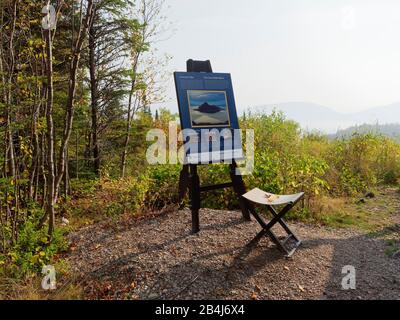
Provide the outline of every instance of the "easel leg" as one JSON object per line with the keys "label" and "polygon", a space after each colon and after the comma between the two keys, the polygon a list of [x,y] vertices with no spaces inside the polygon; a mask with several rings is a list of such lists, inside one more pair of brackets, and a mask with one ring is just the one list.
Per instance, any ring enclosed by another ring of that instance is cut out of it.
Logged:
{"label": "easel leg", "polygon": [[251,221],[251,219],[248,206],[242,197],[242,195],[246,193],[246,189],[241,175],[236,175],[236,170],[237,166],[236,162],[232,161],[234,162],[230,165],[230,176],[233,184],[233,188],[238,198],[240,209],[241,207],[242,214],[244,219],[248,221]]}
{"label": "easel leg", "polygon": [[189,167],[188,165],[184,165],[180,173],[179,184],[179,199],[178,201],[179,205],[179,209],[183,209],[183,201],[185,196],[190,182],[189,181]]}
{"label": "easel leg", "polygon": [[199,177],[197,171],[197,166],[195,165],[190,165],[190,185],[189,190],[191,203],[192,223],[192,233],[196,233],[200,231],[199,213],[200,205],[200,182]]}

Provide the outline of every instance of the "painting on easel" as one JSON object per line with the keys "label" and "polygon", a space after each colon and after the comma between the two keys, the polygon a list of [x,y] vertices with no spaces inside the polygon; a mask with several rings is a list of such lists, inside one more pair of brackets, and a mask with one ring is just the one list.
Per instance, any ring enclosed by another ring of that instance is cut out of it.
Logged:
{"label": "painting on easel", "polygon": [[215,91],[193,90],[188,90],[187,92],[188,98],[191,122],[193,128],[200,127],[200,128],[211,127],[230,127],[230,120],[227,99],[225,91]]}

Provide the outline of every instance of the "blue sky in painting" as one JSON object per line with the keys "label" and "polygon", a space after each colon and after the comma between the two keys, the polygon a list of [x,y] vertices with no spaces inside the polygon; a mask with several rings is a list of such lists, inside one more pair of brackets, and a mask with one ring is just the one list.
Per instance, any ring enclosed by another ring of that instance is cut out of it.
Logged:
{"label": "blue sky in painting", "polygon": [[224,92],[201,91],[189,91],[189,95],[190,105],[192,107],[197,107],[201,105],[206,102],[211,105],[214,105],[221,108],[226,108],[226,97]]}

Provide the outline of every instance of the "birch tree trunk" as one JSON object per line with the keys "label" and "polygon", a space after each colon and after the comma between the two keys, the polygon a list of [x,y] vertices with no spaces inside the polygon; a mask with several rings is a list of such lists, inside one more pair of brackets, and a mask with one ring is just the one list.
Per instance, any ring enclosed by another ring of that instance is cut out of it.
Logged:
{"label": "birch tree trunk", "polygon": [[[53,65],[52,61],[53,57],[52,52],[52,38],[51,29],[44,31],[46,42],[46,67],[47,89],[46,119],[47,125],[47,155],[46,153],[47,161],[47,184],[46,215],[49,219],[49,224],[48,233],[50,237],[53,233],[55,228],[55,212],[54,208],[55,200],[55,174],[54,151],[54,133],[53,110]],[[50,0],[47,4],[50,5]]]}
{"label": "birch tree trunk", "polygon": [[99,176],[100,170],[100,151],[98,137],[98,89],[97,72],[96,68],[97,64],[95,55],[96,47],[96,39],[95,32],[96,32],[93,22],[89,29],[89,64],[90,80],[91,102],[91,137],[93,160],[93,165],[96,175]]}
{"label": "birch tree trunk", "polygon": [[65,166],[67,151],[72,129],[74,114],[75,101],[77,82],[77,76],[81,55],[83,45],[88,29],[92,22],[94,10],[94,5],[93,0],[87,0],[87,7],[85,16],[79,30],[72,54],[72,58],[69,75],[69,85],[68,96],[64,121],[64,128],[59,155],[57,175],[55,182],[55,191],[53,195],[55,203],[57,200],[61,181],[62,181],[65,171]]}

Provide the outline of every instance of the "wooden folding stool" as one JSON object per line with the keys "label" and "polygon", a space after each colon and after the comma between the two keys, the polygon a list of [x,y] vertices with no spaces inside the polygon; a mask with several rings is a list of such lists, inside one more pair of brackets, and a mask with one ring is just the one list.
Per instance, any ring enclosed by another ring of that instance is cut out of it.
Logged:
{"label": "wooden folding stool", "polygon": [[[304,194],[303,192],[291,195],[277,195],[266,192],[256,188],[242,195],[245,199],[251,202],[249,207],[252,208],[249,210],[256,220],[261,225],[262,229],[253,240],[259,239],[264,236],[268,236],[283,252],[285,252],[287,257],[291,257],[299,246],[300,246],[301,242],[288,226],[282,218],[303,198]],[[265,206],[271,213],[274,217],[267,223],[255,209],[252,203]],[[280,240],[271,229],[278,222],[288,235],[282,240]],[[290,239],[295,241],[294,245],[290,249],[287,244]],[[276,208],[278,206],[284,206],[279,212]]]}

